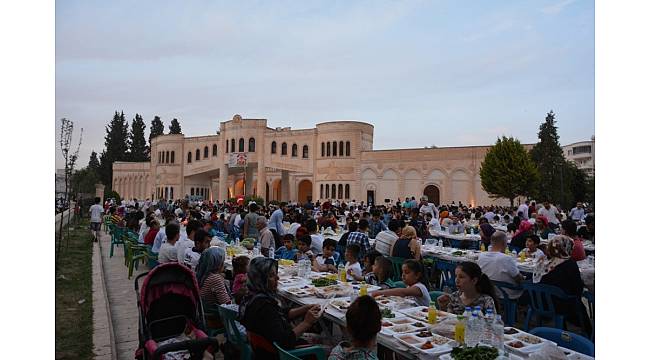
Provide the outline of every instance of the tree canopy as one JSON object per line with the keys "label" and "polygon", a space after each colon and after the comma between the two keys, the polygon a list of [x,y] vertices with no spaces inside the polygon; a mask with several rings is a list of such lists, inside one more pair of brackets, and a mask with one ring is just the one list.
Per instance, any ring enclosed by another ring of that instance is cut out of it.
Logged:
{"label": "tree canopy", "polygon": [[145,132],[146,126],[140,114],[136,114],[134,119],[132,120],[131,129],[128,136],[128,144],[129,150],[128,157],[129,161],[140,162],[149,161],[149,155],[150,149],[145,139]]}
{"label": "tree canopy", "polygon": [[544,122],[540,125],[538,134],[539,142],[531,149],[531,156],[536,165],[542,181],[540,183],[535,197],[541,201],[546,201],[559,202],[562,190],[562,180],[564,168],[566,162],[559,141],[559,137],[555,123],[555,115],[552,110],[547,115]]}
{"label": "tree canopy", "polygon": [[151,142],[154,137],[161,135],[165,134],[164,133],[164,125],[159,116],[156,115],[152,121],[151,122],[149,140],[149,144],[151,147]]}
{"label": "tree canopy", "polygon": [[169,134],[181,134],[182,132],[181,127],[178,120],[175,118],[171,121],[171,125],[169,127]]}
{"label": "tree canopy", "polygon": [[500,197],[509,199],[511,206],[514,204],[514,199],[519,196],[529,196],[534,190],[539,180],[539,176],[536,167],[527,151],[517,139],[504,137],[497,139],[496,144],[488,150],[482,163],[480,169],[480,174],[482,187],[491,197],[496,198]]}
{"label": "tree canopy", "polygon": [[126,161],[127,159],[128,144],[127,140],[128,136],[128,125],[123,112],[119,113],[116,111],[111,121],[106,127],[105,148],[100,157],[100,173],[99,175],[102,182],[107,188],[112,189],[112,166],[114,161]]}

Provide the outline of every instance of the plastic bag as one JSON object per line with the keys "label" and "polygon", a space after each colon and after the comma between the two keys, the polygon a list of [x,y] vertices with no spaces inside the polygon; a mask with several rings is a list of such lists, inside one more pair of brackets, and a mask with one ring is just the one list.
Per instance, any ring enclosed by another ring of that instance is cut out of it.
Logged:
{"label": "plastic bag", "polygon": [[547,342],[545,342],[539,350],[529,356],[528,359],[533,360],[563,360],[568,359],[567,357],[561,349],[555,345]]}

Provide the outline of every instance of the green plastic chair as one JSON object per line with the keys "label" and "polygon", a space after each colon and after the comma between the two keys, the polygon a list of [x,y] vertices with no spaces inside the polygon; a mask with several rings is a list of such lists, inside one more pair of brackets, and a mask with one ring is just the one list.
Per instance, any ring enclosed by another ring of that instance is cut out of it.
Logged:
{"label": "green plastic chair", "polygon": [[238,314],[234,311],[220,306],[218,308],[218,312],[224,326],[225,336],[228,342],[236,348],[237,348],[240,353],[240,360],[251,360],[253,357],[253,351],[246,337],[239,332],[235,322]]}
{"label": "green plastic chair", "polygon": [[302,348],[289,351],[282,349],[275,341],[273,344],[277,350],[280,360],[299,360],[306,356],[315,356],[317,360],[325,360],[326,358],[325,352],[323,348],[319,346],[313,346],[306,348]]}
{"label": "green plastic chair", "polygon": [[390,279],[389,280],[385,282],[388,284],[390,288],[405,288],[407,287],[405,283],[402,281],[394,281]]}
{"label": "green plastic chair", "polygon": [[429,292],[430,298],[431,300],[435,301],[436,307],[438,309],[440,309],[440,306],[437,300],[438,297],[444,294],[444,292],[440,291],[431,291]]}
{"label": "green plastic chair", "polygon": [[111,235],[111,239],[110,256],[108,257],[112,257],[114,253],[114,246],[124,245],[123,237],[125,233],[125,229],[112,224],[110,225]]}
{"label": "green plastic chair", "polygon": [[404,258],[398,257],[388,257],[392,264],[393,275],[392,280],[395,281],[401,281],[402,273],[402,266],[405,260]]}
{"label": "green plastic chair", "polygon": [[[222,322],[221,318],[219,314],[219,308],[222,307],[217,305],[215,306],[210,306],[204,305],[204,314],[206,318],[213,318]],[[225,334],[225,327],[215,328],[211,328],[206,325],[207,335],[210,337],[215,337],[220,334]]]}

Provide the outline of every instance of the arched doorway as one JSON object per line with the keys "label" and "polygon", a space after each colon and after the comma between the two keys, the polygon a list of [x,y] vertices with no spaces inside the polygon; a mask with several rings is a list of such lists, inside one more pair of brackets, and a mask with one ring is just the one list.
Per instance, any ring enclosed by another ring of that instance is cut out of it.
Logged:
{"label": "arched doorway", "polygon": [[299,183],[298,190],[298,202],[305,204],[308,200],[312,200],[312,182],[309,180],[303,180]]}
{"label": "arched doorway", "polygon": [[434,185],[427,185],[422,193],[426,196],[427,196],[429,202],[431,202],[438,206],[440,205],[440,191],[438,187]]}
{"label": "arched doorway", "polygon": [[245,184],[243,179],[242,179],[235,181],[233,197],[235,197],[239,195],[243,195],[244,194],[244,190]]}
{"label": "arched doorway", "polygon": [[281,201],[282,190],[282,181],[278,179],[273,182],[272,189],[273,187],[272,194],[272,200]]}

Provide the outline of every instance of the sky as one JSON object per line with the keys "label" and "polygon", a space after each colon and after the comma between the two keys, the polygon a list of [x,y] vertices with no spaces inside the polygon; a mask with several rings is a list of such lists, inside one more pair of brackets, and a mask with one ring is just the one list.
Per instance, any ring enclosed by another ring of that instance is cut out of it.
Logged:
{"label": "sky", "polygon": [[[213,1],[56,1],[56,98],[55,125],[58,135],[61,117],[75,122],[75,140],[83,127],[83,139],[77,167],[86,166],[92,150],[100,154],[104,147],[105,128],[115,111],[123,111],[130,123],[136,113],[143,116],[148,128],[155,114],[161,117],[167,130],[172,118],[178,118],[185,136],[214,135],[222,122],[238,114],[245,118],[265,118],[269,127],[313,128],[317,123],[338,120],[357,120],[374,124],[374,149],[492,145],[500,135],[513,136],[523,143],[536,143],[539,126],[551,109],[555,112],[561,145],[588,139],[595,133],[594,110],[594,2],[589,0],[516,1]],[[56,138],[56,168],[64,166]]]}

